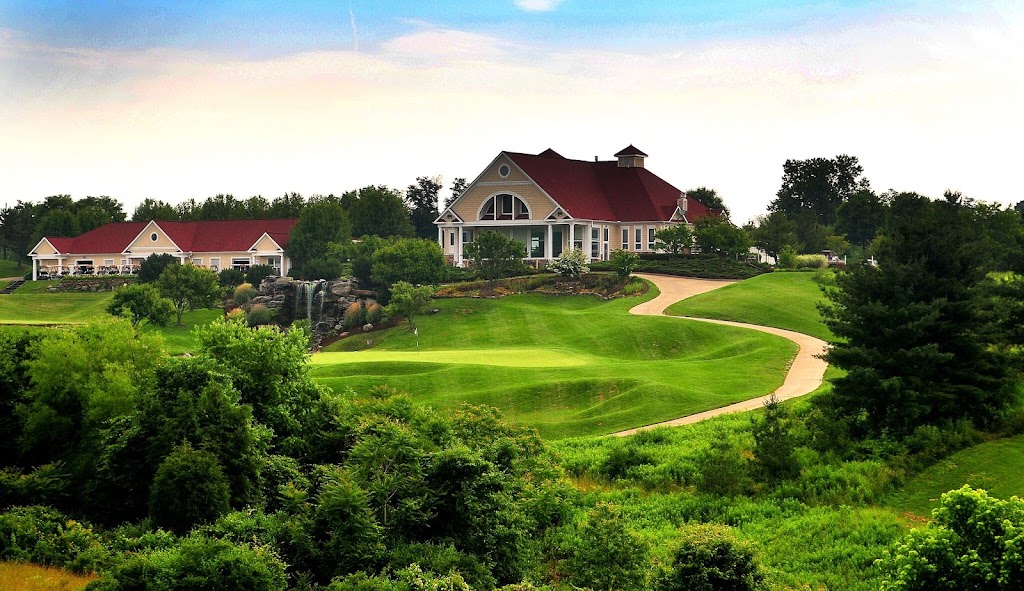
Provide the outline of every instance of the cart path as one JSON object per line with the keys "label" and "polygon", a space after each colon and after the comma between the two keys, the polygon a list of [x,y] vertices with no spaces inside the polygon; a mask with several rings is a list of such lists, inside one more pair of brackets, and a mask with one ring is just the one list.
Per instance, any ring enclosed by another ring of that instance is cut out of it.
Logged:
{"label": "cart path", "polygon": [[[818,357],[826,351],[827,343],[820,339],[796,332],[772,327],[729,321],[687,317],[671,316],[673,317],[751,329],[787,338],[799,345],[799,350],[788,371],[783,384],[773,394],[781,401],[805,395],[821,386],[827,363]],[[680,300],[720,288],[736,281],[708,280],[656,275],[640,274],[639,276],[654,283],[661,293],[655,298],[632,308],[629,313],[640,315],[662,315],[667,307]],[[613,436],[629,436],[639,431],[659,427],[684,425],[699,422],[722,414],[754,410],[762,407],[767,397],[760,397],[667,421],[614,433]]]}

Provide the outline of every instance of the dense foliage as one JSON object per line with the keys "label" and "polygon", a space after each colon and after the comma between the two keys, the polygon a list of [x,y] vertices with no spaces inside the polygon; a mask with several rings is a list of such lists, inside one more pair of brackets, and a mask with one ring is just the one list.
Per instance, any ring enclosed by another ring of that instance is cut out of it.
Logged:
{"label": "dense foliage", "polygon": [[154,285],[146,283],[135,283],[116,289],[114,295],[106,310],[111,314],[116,316],[127,314],[135,328],[144,320],[159,326],[165,326],[175,311],[171,301],[163,297],[160,292]]}
{"label": "dense foliage", "polygon": [[494,231],[487,231],[481,233],[474,242],[465,245],[464,251],[465,255],[482,277],[492,283],[499,278],[512,276],[519,273],[523,267],[522,260],[525,255],[525,244]]}
{"label": "dense foliage", "polygon": [[986,330],[976,312],[976,289],[990,271],[976,242],[968,208],[954,196],[942,201],[934,201],[906,193],[892,202],[892,212],[879,247],[880,266],[860,265],[836,277],[837,288],[827,292],[832,305],[822,308],[828,326],[840,340],[832,346],[826,359],[848,373],[835,381],[834,393],[823,400],[823,407],[859,433],[907,435],[920,425],[967,418],[981,425],[990,424],[1014,398],[1016,375],[1011,372],[1006,356],[982,337]]}

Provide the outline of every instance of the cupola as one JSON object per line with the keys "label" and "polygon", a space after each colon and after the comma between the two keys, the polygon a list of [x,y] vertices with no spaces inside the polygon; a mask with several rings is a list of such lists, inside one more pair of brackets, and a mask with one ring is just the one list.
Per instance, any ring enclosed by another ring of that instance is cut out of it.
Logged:
{"label": "cupola", "polygon": [[644,168],[644,158],[648,155],[631,144],[614,155],[618,158],[618,167],[625,168]]}

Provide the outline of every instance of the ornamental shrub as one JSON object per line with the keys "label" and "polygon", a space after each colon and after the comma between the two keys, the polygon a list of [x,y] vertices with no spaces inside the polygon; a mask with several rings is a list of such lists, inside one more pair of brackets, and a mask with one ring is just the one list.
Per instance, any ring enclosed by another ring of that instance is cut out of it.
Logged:
{"label": "ornamental shrub", "polygon": [[370,323],[377,323],[381,321],[383,317],[383,309],[376,301],[368,301],[365,306],[365,322]]}
{"label": "ornamental shrub", "polygon": [[614,270],[619,277],[623,279],[628,278],[637,267],[639,263],[639,254],[625,250],[619,249],[612,251],[610,261]]}
{"label": "ornamental shrub", "polygon": [[246,321],[249,327],[255,327],[273,324],[276,317],[276,312],[261,304],[255,304],[250,309],[246,317]]}
{"label": "ornamental shrub", "polygon": [[245,282],[245,273],[236,269],[229,268],[219,271],[219,282],[222,287],[232,287],[237,286]]}
{"label": "ornamental shrub", "polygon": [[796,268],[801,269],[823,269],[827,267],[827,260],[825,255],[819,254],[796,255]]}
{"label": "ornamental shrub", "polygon": [[153,254],[144,259],[140,265],[138,277],[140,283],[148,283],[155,282],[160,276],[167,266],[180,264],[179,260],[171,254],[164,253],[162,254]]}
{"label": "ornamental shrub", "polygon": [[242,305],[246,304],[255,296],[256,291],[251,283],[243,283],[234,288],[233,298],[235,305]]}
{"label": "ornamental shrub", "polygon": [[268,265],[251,265],[245,273],[246,282],[255,286],[259,286],[266,277],[275,276],[279,273]]}
{"label": "ornamental shrub", "polygon": [[790,269],[795,269],[797,266],[797,251],[790,245],[785,245],[780,251],[778,256],[777,265],[779,268]]}
{"label": "ornamental shrub", "polygon": [[583,251],[578,249],[565,250],[553,261],[549,264],[547,269],[565,278],[576,278],[585,273],[589,272],[589,268],[587,264],[587,257]]}
{"label": "ornamental shrub", "polygon": [[347,306],[343,315],[343,326],[347,329],[364,324],[365,319],[365,315],[363,307],[359,301],[354,301]]}

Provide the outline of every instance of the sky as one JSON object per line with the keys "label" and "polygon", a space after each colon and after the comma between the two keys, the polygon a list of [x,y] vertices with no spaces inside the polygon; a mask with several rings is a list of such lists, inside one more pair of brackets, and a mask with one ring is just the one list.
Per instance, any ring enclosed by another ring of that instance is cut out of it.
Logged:
{"label": "sky", "polygon": [[551,148],[571,159],[607,159],[630,143],[647,153],[647,167],[682,190],[704,186],[716,189],[741,224],[763,213],[780,186],[784,161],[849,154],[858,157],[874,190],[915,191],[938,198],[948,188],[983,201],[1012,204],[1024,199],[1017,173],[1022,167],[1024,128],[1024,1],[916,1],[508,0],[180,1],[0,0],[0,206],[59,194],[109,196],[124,202],[128,214],[147,196],[173,203],[230,192],[235,197],[326,194],[382,184],[403,190],[420,176],[473,179],[502,150],[535,153]]}

